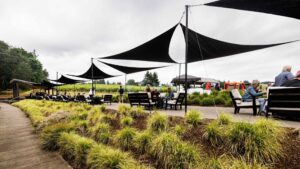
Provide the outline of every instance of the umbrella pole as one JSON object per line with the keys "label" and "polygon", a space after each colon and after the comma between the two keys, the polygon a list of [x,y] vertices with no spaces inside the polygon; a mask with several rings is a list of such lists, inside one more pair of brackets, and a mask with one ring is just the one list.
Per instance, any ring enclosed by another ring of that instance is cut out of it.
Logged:
{"label": "umbrella pole", "polygon": [[125,74],[125,78],[124,89],[125,94],[126,92],[126,86],[127,78],[127,74]]}
{"label": "umbrella pole", "polygon": [[187,65],[188,59],[188,41],[189,43],[188,38],[188,10],[189,6],[187,5],[185,6],[186,10],[186,22],[185,37],[186,42],[185,57],[185,115],[187,111],[187,97],[188,99],[187,94],[187,79],[188,63]]}
{"label": "umbrella pole", "polygon": [[180,92],[180,80],[181,68],[181,63],[179,63],[179,77],[178,75],[179,79],[179,87],[178,91]]}

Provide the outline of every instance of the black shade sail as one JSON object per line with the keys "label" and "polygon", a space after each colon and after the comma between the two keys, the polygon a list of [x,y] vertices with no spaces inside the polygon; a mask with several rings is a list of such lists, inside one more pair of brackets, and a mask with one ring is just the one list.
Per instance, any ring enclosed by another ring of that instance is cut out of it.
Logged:
{"label": "black shade sail", "polygon": [[212,6],[229,8],[243,10],[253,11],[266,13],[278,15],[300,19],[300,0],[221,0],[217,1],[205,4],[205,5]]}
{"label": "black shade sail", "polygon": [[72,76],[88,79],[96,80],[97,79],[104,79],[112,77],[114,77],[114,76],[107,74],[101,70],[93,63],[92,64],[88,70],[84,73],[80,75],[70,75]]}
{"label": "black shade sail", "polygon": [[47,88],[53,88],[57,86],[60,86],[60,84],[56,84],[52,83],[49,81],[43,80],[40,84],[34,85],[37,86]]}
{"label": "black shade sail", "polygon": [[56,80],[51,80],[53,81],[65,84],[74,84],[84,82],[81,80],[77,80],[69,78],[63,75],[62,74],[60,78]]}
{"label": "black shade sail", "polygon": [[158,62],[177,63],[171,59],[169,55],[169,47],[172,36],[177,25],[167,31],[151,40],[137,47],[125,52],[116,55],[105,57],[99,59],[116,59],[129,60],[150,61]]}
{"label": "black shade sail", "polygon": [[[186,74],[182,75],[176,77],[172,79],[171,83],[176,84],[185,84],[185,75]],[[192,84],[196,84],[200,79],[201,81],[201,77],[191,76],[193,75],[187,75],[187,83]]]}
{"label": "black shade sail", "polygon": [[162,68],[167,66],[153,67],[130,67],[118,65],[108,63],[100,61],[100,62],[109,66],[113,68],[126,74],[137,73],[135,72],[140,72],[153,69]]}
{"label": "black shade sail", "polygon": [[[285,44],[290,42],[276,44],[262,45],[243,45],[230,43],[210,38],[200,34],[190,29],[189,28],[188,37],[188,58],[187,63],[193,62],[211,59],[223,57],[236,54],[252,51],[262,49],[279,45]],[[181,24],[182,29],[184,34],[185,34],[185,26]]]}

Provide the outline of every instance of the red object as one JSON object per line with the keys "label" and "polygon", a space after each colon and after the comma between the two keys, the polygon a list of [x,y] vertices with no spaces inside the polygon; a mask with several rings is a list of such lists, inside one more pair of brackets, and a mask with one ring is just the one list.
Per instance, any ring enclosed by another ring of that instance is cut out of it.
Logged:
{"label": "red object", "polygon": [[206,84],[205,90],[210,90],[211,88],[211,84],[212,83],[208,82]]}

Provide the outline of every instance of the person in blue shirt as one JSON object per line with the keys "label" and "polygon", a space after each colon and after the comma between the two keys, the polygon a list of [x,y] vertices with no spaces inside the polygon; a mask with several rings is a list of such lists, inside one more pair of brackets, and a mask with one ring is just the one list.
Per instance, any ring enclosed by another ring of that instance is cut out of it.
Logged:
{"label": "person in blue shirt", "polygon": [[[257,89],[260,84],[261,83],[257,80],[253,80],[252,85],[247,88],[243,96],[242,95],[242,100],[245,102],[252,102],[254,96],[255,97],[259,97],[264,95],[266,93],[264,92],[257,92]],[[259,112],[261,113],[265,113],[265,107],[266,99],[264,98],[260,98],[258,99],[257,99],[260,105]]]}
{"label": "person in blue shirt", "polygon": [[291,80],[294,78],[293,74],[291,73],[291,69],[292,67],[288,65],[286,66],[284,66],[282,72],[278,75],[275,77],[275,81],[274,86],[282,86],[286,81]]}

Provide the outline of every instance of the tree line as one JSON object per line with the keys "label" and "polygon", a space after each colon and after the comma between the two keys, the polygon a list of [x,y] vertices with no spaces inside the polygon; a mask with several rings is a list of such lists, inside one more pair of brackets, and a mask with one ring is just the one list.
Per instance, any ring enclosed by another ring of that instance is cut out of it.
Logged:
{"label": "tree line", "polygon": [[31,52],[26,51],[22,48],[17,48],[9,46],[8,44],[2,41],[0,41],[0,89],[3,90],[9,88],[9,81],[15,78],[29,81],[39,83],[47,79],[48,75],[48,73],[46,69],[44,69],[41,63],[38,59],[36,54],[35,51]]}

